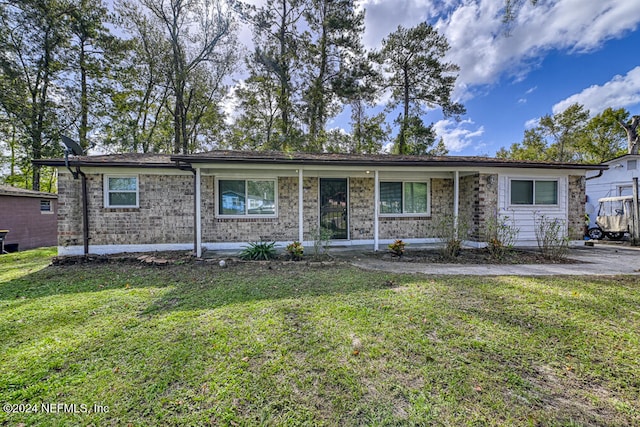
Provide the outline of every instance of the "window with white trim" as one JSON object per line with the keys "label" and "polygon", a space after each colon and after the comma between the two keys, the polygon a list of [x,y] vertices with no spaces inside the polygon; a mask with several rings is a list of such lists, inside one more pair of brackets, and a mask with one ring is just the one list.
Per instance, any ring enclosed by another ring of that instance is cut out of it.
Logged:
{"label": "window with white trim", "polygon": [[380,190],[380,215],[425,215],[429,214],[429,182],[412,182],[406,181],[402,182],[389,181],[391,182],[380,182],[379,186]]}
{"label": "window with white trim", "polygon": [[520,180],[514,179],[510,181],[510,197],[511,205],[558,205],[558,180]]}
{"label": "window with white trim", "polygon": [[226,216],[233,217],[237,216],[276,217],[276,179],[264,180],[240,179],[220,179],[217,186],[218,190],[217,209],[218,216]]}
{"label": "window with white trim", "polygon": [[40,209],[41,213],[47,213],[45,214],[52,213],[53,213],[51,200],[40,200]]}
{"label": "window with white trim", "polygon": [[139,195],[138,176],[113,175],[111,176],[105,176],[104,185],[104,204],[106,208],[135,208],[139,207]]}

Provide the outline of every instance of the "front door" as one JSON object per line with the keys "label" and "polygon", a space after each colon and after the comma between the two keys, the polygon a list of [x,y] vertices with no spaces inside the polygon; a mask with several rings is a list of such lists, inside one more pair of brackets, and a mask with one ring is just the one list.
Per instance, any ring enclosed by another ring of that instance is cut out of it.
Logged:
{"label": "front door", "polygon": [[320,178],[320,227],[331,232],[331,239],[348,239],[348,209],[347,178]]}

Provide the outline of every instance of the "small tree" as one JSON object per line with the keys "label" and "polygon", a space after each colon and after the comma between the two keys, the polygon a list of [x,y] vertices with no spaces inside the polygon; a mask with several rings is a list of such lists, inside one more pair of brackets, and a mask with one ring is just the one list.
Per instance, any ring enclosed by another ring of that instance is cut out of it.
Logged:
{"label": "small tree", "polygon": [[492,257],[495,259],[502,259],[506,253],[512,249],[516,242],[520,230],[515,225],[515,218],[507,216],[502,216],[496,213],[496,215],[490,217],[487,221],[485,227],[486,233],[487,249]]}
{"label": "small tree", "polygon": [[471,229],[470,221],[466,217],[462,216],[445,215],[438,220],[432,228],[432,234],[442,243],[441,252],[444,258],[449,259],[456,258],[460,253],[462,247],[462,243],[465,238],[469,236]]}
{"label": "small tree", "polygon": [[538,246],[543,258],[550,260],[560,260],[565,258],[568,251],[568,246],[569,240],[566,223],[564,220],[534,213],[535,233]]}

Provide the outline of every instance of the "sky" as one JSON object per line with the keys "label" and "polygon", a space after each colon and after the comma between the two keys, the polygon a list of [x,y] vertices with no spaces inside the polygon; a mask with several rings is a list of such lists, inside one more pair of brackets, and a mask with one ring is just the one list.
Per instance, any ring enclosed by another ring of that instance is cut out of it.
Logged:
{"label": "sky", "polygon": [[[540,117],[561,112],[575,102],[584,105],[594,116],[609,107],[627,109],[632,115],[640,113],[640,0],[538,0],[535,7],[525,0],[508,29],[503,22],[504,0],[355,0],[359,7],[365,10],[365,25],[364,44],[367,49],[378,49],[383,39],[400,25],[408,29],[422,22],[429,23],[448,39],[450,47],[446,60],[457,64],[460,68],[453,100],[463,103],[467,111],[459,120],[445,119],[438,110],[427,112],[422,119],[427,124],[432,123],[438,136],[443,138],[450,155],[493,155],[501,148],[522,141],[526,129],[534,126]],[[349,111],[345,111],[329,122],[327,127],[349,130]],[[251,29],[240,26],[238,40],[250,50],[252,43]],[[225,107],[229,116],[234,117],[234,102],[229,102]],[[267,0],[243,0],[254,5],[264,4]],[[236,82],[244,77],[241,71],[232,77]],[[388,115],[388,122],[398,114]],[[371,112],[382,111],[382,105]]]}
{"label": "sky", "polygon": [[[442,136],[450,155],[493,155],[501,148],[522,141],[525,129],[535,125],[537,119],[545,115],[559,113],[573,103],[583,104],[594,116],[608,107],[627,109],[632,115],[640,113],[640,29],[640,0],[539,0],[535,7],[525,2],[508,29],[502,21],[503,0],[362,0],[358,3],[365,11],[365,47],[377,48],[384,37],[399,26],[412,27],[421,22],[428,22],[447,38],[451,47],[446,58],[460,67],[454,98],[465,105],[467,112],[459,121],[443,118],[439,111],[431,111],[423,116],[424,123],[433,123],[438,136]],[[337,117],[329,126],[339,127],[342,117]]]}

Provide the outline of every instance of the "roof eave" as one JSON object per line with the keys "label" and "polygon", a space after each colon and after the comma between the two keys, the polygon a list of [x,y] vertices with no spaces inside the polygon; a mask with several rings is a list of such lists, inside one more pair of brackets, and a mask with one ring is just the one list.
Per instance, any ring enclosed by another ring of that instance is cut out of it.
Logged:
{"label": "roof eave", "polygon": [[[176,163],[153,163],[131,162],[101,162],[79,161],[70,160],[68,165],[72,167],[104,167],[127,168],[165,168],[163,169],[172,168],[176,168]],[[50,159],[45,159],[43,160],[34,160],[31,162],[35,165],[57,167],[64,167],[67,165],[64,160]]]}
{"label": "roof eave", "polygon": [[261,158],[227,157],[177,156],[172,156],[170,160],[183,163],[200,164],[233,163],[238,164],[256,163],[263,164],[284,164],[317,166],[334,164],[344,166],[380,167],[397,166],[430,167],[484,167],[515,168],[544,169],[572,169],[599,170],[608,169],[607,165],[597,165],[558,163],[559,164],[545,163],[473,161],[463,160],[417,160],[413,161],[401,160],[385,160],[381,161],[373,160],[357,160],[335,159],[330,160],[293,158],[289,159]]}

